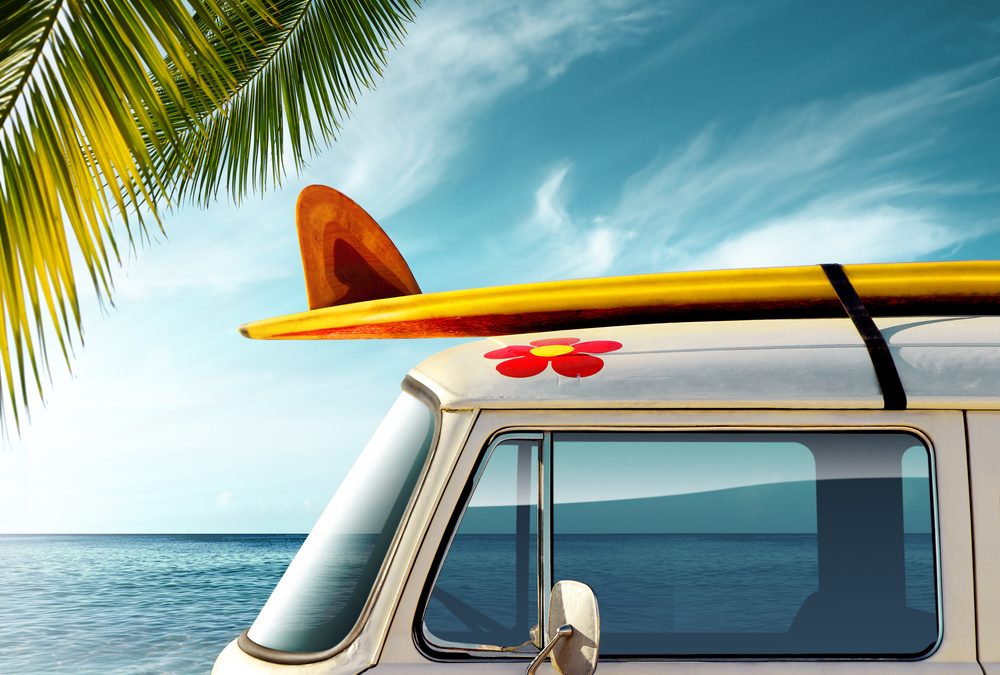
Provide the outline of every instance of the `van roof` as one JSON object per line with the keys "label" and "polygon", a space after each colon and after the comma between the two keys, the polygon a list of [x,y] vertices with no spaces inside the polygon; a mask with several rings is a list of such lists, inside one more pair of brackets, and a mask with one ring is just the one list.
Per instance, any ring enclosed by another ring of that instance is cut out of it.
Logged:
{"label": "van roof", "polygon": [[[850,318],[745,320],[617,326],[487,338],[444,350],[420,363],[410,374],[436,393],[444,409],[549,407],[554,408],[846,408],[881,409],[885,402],[867,349]],[[1000,316],[935,317],[877,317],[875,321],[891,351],[910,409],[1000,409]]]}

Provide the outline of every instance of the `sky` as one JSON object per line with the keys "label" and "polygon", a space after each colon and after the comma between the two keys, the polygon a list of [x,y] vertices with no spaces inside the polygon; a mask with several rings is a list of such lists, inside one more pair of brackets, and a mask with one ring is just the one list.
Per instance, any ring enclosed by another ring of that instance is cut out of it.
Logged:
{"label": "sky", "polygon": [[308,532],[392,401],[408,368],[454,341],[249,341],[236,332],[241,323],[307,308],[293,219],[296,194],[306,185],[320,182],[344,191],[373,215],[395,241],[424,291],[590,276],[767,265],[1000,258],[1000,8],[990,3],[592,0],[446,2],[426,0],[402,47],[390,53],[384,80],[358,101],[337,142],[313,157],[305,171],[237,206],[222,200],[207,210],[183,207],[165,217],[166,235],[129,253],[115,279],[115,307],[102,309],[91,297],[84,302],[85,345],[75,353],[71,374],[53,358],[53,383],[23,429],[0,449],[0,532]]}

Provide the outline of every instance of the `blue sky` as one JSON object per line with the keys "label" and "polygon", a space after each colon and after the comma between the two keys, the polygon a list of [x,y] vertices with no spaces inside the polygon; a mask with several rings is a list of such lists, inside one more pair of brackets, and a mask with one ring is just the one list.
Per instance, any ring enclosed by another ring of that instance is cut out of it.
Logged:
{"label": "blue sky", "polygon": [[85,309],[86,346],[78,350],[71,375],[57,364],[45,406],[35,406],[30,425],[0,453],[0,532],[303,532],[309,529],[396,394],[405,371],[449,341],[335,342],[252,342],[236,334],[239,323],[306,308],[293,214],[296,193],[310,183],[328,183],[352,196],[380,221],[405,255],[424,291],[558,278],[755,265],[1000,258],[1000,9],[989,3],[640,2],[636,0],[466,3],[428,0],[375,92],[362,97],[337,144],[313,158],[307,172],[242,204],[180,209],[166,218],[168,236],[131,254],[116,277],[116,306],[104,313],[91,301]]}

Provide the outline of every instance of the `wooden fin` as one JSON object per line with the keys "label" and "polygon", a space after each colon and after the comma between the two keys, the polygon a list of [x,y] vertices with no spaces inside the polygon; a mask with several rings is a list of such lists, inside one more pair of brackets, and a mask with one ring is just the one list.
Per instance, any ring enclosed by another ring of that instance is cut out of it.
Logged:
{"label": "wooden fin", "polygon": [[301,190],[296,207],[296,220],[304,271],[309,310],[365,301],[416,294],[421,292],[408,266],[396,247],[375,220],[357,204],[339,191],[323,185],[311,185]]}

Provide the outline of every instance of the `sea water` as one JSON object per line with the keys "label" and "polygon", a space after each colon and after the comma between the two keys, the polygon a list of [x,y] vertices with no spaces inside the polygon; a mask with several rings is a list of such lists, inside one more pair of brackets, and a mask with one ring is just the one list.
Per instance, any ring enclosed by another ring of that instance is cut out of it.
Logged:
{"label": "sea water", "polygon": [[57,673],[208,673],[218,653],[250,624],[303,541],[304,535],[78,535],[70,536],[0,536],[0,671],[3,675]]}
{"label": "sea water", "polygon": [[[73,536],[0,536],[0,673],[7,675],[53,673],[207,673],[223,647],[250,625],[304,539],[304,535],[81,535]],[[800,535],[571,535],[557,538],[556,574],[583,577],[598,589],[602,618],[622,629],[637,629],[650,619],[634,614],[661,590],[666,594],[656,606],[671,607],[679,629],[786,630],[798,606],[815,585],[815,537]],[[501,617],[510,604],[511,584],[503,583],[498,548],[513,550],[514,542],[499,542],[497,535],[481,535],[464,542],[464,563],[448,566],[455,589],[476,588],[476,602],[485,613]],[[935,611],[931,536],[906,535],[907,604],[924,612]],[[433,602],[426,620],[445,627],[449,618]],[[733,605],[772,606],[774,612],[733,613]]]}

